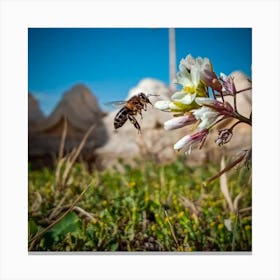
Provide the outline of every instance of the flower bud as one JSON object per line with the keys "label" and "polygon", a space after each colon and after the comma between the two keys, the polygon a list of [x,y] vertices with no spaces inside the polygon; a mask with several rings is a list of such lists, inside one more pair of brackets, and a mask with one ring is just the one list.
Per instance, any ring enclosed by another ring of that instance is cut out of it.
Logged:
{"label": "flower bud", "polygon": [[191,139],[191,136],[190,135],[186,135],[174,144],[174,149],[176,150],[180,150],[184,147],[187,146]]}
{"label": "flower bud", "polygon": [[222,93],[225,95],[235,95],[236,93],[236,89],[233,78],[232,76],[227,76],[223,73],[220,73],[220,79],[222,86]]}
{"label": "flower bud", "polygon": [[164,123],[164,129],[167,130],[171,130],[180,128],[185,126],[188,125],[195,123],[197,121],[193,114],[188,114],[183,116],[175,117],[169,120]]}
{"label": "flower bud", "polygon": [[177,150],[181,150],[179,149],[185,148],[186,150],[185,155],[190,154],[192,146],[195,144],[204,143],[205,140],[208,134],[208,130],[207,129],[203,129],[203,130],[197,132],[191,135],[187,135],[182,138],[176,143],[175,142],[174,149]]}
{"label": "flower bud", "polygon": [[231,140],[233,133],[232,135],[232,130],[230,129],[223,129],[219,131],[218,137],[216,141],[214,142],[218,145],[221,146],[227,143]]}

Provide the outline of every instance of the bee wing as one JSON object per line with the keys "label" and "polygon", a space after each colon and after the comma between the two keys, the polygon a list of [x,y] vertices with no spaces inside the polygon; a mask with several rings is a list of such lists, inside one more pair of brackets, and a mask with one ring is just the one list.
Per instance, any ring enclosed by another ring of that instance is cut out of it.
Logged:
{"label": "bee wing", "polygon": [[109,102],[106,102],[105,105],[110,107],[119,108],[123,106],[128,102],[126,101],[113,101]]}

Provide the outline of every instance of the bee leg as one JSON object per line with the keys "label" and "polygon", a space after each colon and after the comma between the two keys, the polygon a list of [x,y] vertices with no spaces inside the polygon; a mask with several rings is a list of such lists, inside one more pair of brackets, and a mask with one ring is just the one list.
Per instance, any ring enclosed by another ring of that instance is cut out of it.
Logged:
{"label": "bee leg", "polygon": [[137,104],[139,105],[135,107],[137,108],[136,114],[139,113],[141,117],[141,119],[143,119],[142,112],[141,112],[144,107],[142,104]]}
{"label": "bee leg", "polygon": [[139,124],[134,116],[130,115],[128,115],[128,118],[130,121],[138,131],[138,133],[141,133],[141,129]]}

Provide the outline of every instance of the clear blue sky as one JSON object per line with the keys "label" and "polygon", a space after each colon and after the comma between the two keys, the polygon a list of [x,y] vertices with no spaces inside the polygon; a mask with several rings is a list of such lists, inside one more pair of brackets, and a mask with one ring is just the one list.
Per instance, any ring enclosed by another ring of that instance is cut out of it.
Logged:
{"label": "clear blue sky", "polygon": [[[95,94],[101,106],[109,101],[126,99],[129,89],[135,86],[142,78],[149,77],[158,79],[169,84],[168,32],[168,28],[30,28],[28,32],[28,89],[39,100],[41,108],[46,115],[50,114],[59,101],[65,91],[77,83],[83,83]],[[212,62],[214,69],[217,74],[221,72],[228,74],[233,71],[240,70],[251,77],[252,51],[252,30],[248,28],[176,28],[176,44],[177,68],[180,60],[190,53],[194,56],[208,57]]]}

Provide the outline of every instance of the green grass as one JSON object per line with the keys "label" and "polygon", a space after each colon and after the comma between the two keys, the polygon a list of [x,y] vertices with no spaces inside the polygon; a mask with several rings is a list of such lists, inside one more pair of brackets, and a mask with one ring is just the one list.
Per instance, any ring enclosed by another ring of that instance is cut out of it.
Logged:
{"label": "green grass", "polygon": [[[165,165],[160,165],[150,162],[137,162],[136,167],[122,164],[122,172],[116,168],[102,172],[87,172],[77,163],[73,168],[67,186],[58,192],[55,182],[55,171],[47,169],[36,171],[29,168],[29,251],[188,251],[251,251],[251,170],[244,168],[233,169],[227,174],[229,191],[233,200],[242,191],[242,197],[238,204],[238,211],[232,214],[221,191],[218,179],[207,185],[202,184],[206,179],[214,175],[220,167],[210,164],[199,167],[188,167],[180,157],[176,162]],[[75,200],[87,186],[88,188],[75,205]],[[225,225],[225,220],[230,224],[231,230]],[[37,234],[44,230],[43,234]]]}

